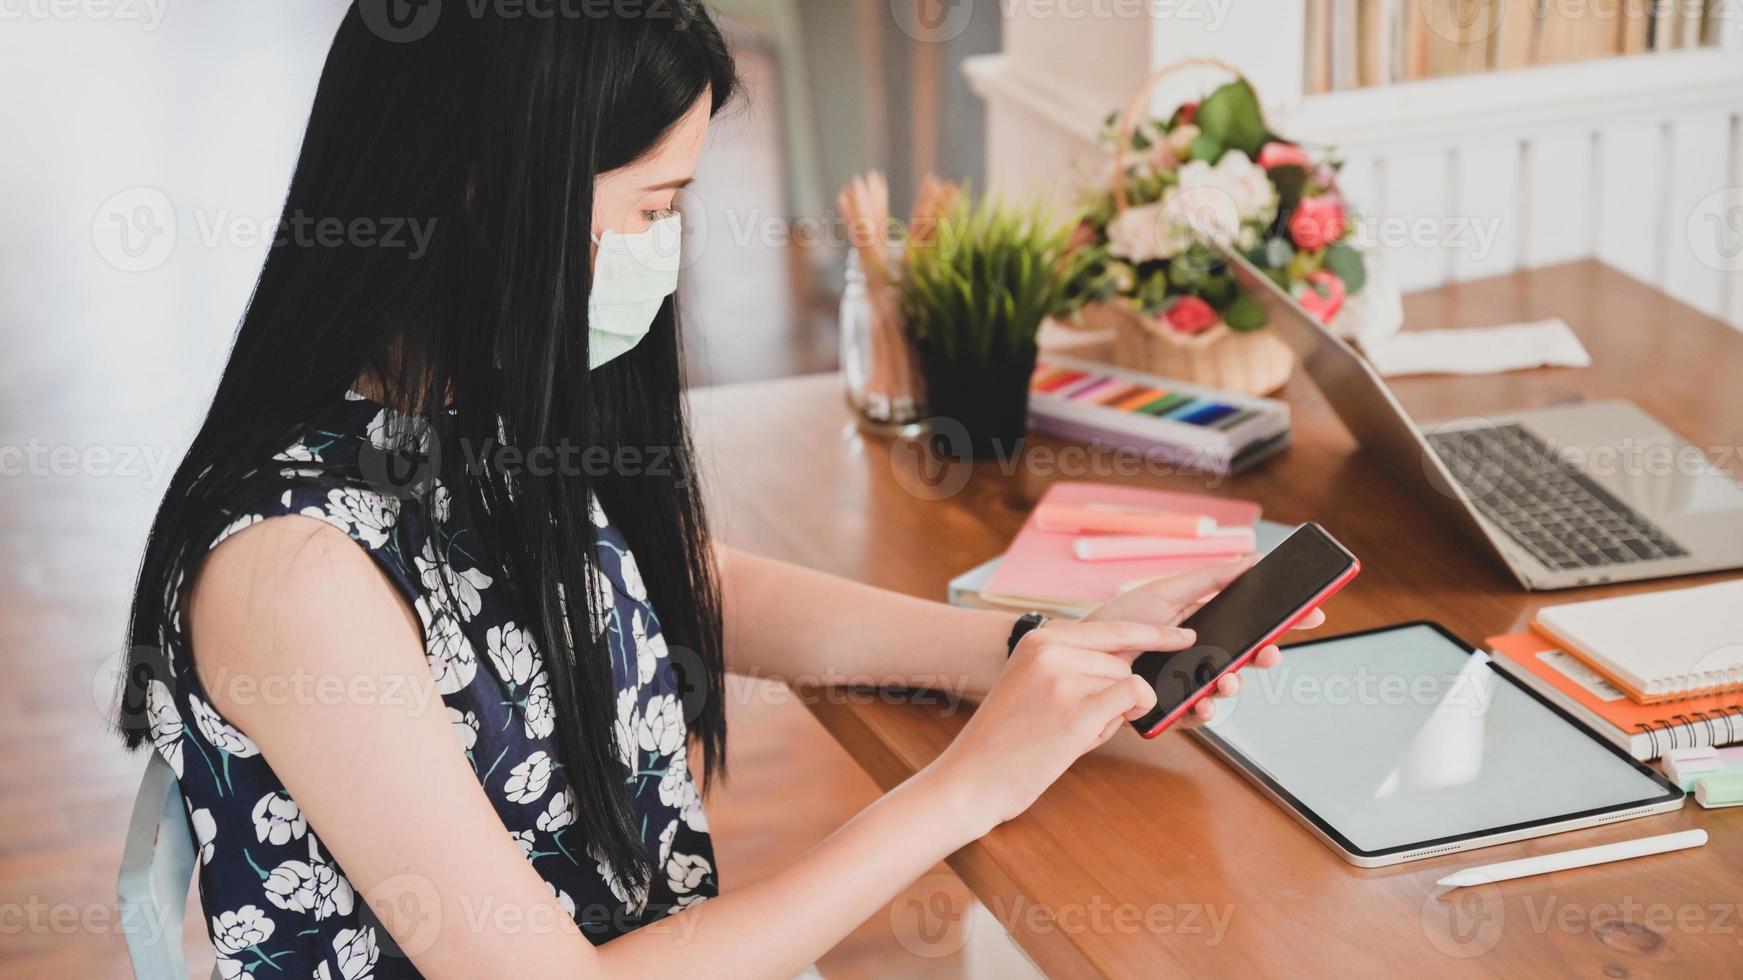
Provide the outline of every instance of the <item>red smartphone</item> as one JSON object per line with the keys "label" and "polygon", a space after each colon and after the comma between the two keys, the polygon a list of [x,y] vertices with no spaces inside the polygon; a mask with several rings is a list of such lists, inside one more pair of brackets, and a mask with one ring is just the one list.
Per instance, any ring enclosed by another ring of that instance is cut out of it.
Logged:
{"label": "red smartphone", "polygon": [[1360,570],[1359,560],[1318,524],[1305,524],[1180,624],[1197,632],[1196,645],[1177,652],[1146,652],[1135,659],[1132,671],[1151,683],[1158,697],[1155,709],[1131,723],[1146,739],[1155,737],[1213,691],[1221,676],[1245,666],[1263,647],[1271,643],[1356,576]]}

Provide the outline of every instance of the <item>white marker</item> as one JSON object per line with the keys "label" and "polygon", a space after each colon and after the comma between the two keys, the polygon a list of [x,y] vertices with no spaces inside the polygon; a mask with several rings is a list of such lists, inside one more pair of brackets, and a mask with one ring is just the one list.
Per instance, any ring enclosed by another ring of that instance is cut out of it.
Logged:
{"label": "white marker", "polygon": [[1447,887],[1466,887],[1581,867],[1596,865],[1701,846],[1707,843],[1709,834],[1704,830],[1696,829],[1464,869],[1439,880],[1436,885]]}

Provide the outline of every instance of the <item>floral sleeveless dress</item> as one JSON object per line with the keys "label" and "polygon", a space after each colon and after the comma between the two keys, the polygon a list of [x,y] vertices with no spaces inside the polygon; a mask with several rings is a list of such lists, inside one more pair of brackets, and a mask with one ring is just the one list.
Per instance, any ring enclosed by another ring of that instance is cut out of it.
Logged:
{"label": "floral sleeveless dress", "polygon": [[[573,835],[578,809],[591,803],[575,796],[557,764],[554,718],[543,654],[498,585],[499,573],[478,563],[480,529],[460,521],[445,486],[435,490],[434,535],[426,535],[396,499],[357,489],[331,489],[311,484],[298,462],[353,462],[366,442],[383,445],[390,410],[353,394],[302,441],[279,454],[279,477],[226,515],[212,545],[254,523],[276,516],[301,515],[328,522],[362,546],[420,617],[429,664],[457,741],[503,823],[560,903],[595,944],[716,894],[713,853],[701,802],[686,763],[687,734],[677,678],[633,554],[596,502],[600,609],[611,610],[594,627],[606,633],[617,694],[617,726],[623,769],[656,870],[652,887],[633,893]],[[251,740],[217,713],[198,679],[179,609],[172,609],[167,636],[171,677],[150,683],[147,695],[151,740],[178,775],[199,855],[198,886],[223,978],[357,980],[418,976],[411,962],[398,951]]]}

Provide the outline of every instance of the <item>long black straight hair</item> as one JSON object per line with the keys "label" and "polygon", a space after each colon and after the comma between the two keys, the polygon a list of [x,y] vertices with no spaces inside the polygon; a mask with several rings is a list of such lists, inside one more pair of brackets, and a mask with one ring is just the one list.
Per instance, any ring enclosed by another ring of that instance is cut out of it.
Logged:
{"label": "long black straight hair", "polygon": [[[553,4],[545,16],[483,4],[447,4],[437,20],[394,25],[353,4],[331,44],[284,209],[284,229],[422,222],[429,235],[424,250],[388,247],[385,237],[281,235],[269,252],[206,418],[169,486],[152,528],[133,604],[119,725],[130,748],[148,738],[144,695],[151,680],[170,681],[166,627],[220,514],[254,483],[284,465],[271,462],[366,377],[384,389],[379,399],[441,434],[426,464],[463,507],[488,524],[506,584],[539,645],[550,676],[560,757],[589,847],[628,884],[645,884],[653,873],[620,768],[609,652],[594,629],[596,532],[589,507],[595,495],[634,550],[681,675],[690,733],[702,749],[706,777],[721,771],[725,743],[721,610],[704,513],[690,460],[675,306],[665,303],[650,334],[629,353],[589,371],[587,331],[594,179],[645,156],[702,97],[718,111],[736,87],[733,63],[707,12],[686,0],[663,0],[615,13]],[[605,468],[476,466],[480,447],[590,454],[590,458],[662,463]],[[395,483],[402,508],[429,510],[435,479]],[[347,471],[314,474],[322,482],[384,489],[355,462]]]}

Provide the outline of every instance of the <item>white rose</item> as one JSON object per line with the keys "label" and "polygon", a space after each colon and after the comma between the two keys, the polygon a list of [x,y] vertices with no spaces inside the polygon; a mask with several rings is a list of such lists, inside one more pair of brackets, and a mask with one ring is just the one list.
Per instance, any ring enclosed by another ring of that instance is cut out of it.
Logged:
{"label": "white rose", "polygon": [[642,717],[638,737],[638,744],[641,749],[663,756],[673,755],[685,741],[685,729],[680,706],[674,694],[658,695],[650,701]]}
{"label": "white rose", "polygon": [[268,941],[276,925],[261,908],[248,904],[234,911],[226,911],[211,919],[210,931],[216,951],[222,956],[231,956]]}
{"label": "white rose", "polygon": [[332,864],[321,857],[318,842],[314,835],[309,835],[310,849],[310,864],[313,873],[316,897],[314,914],[317,921],[336,915],[344,916],[351,914],[354,906],[355,891],[347,878]]}
{"label": "white rose", "polygon": [[281,845],[293,839],[300,839],[306,832],[306,821],[296,803],[286,794],[279,790],[262,796],[253,809],[252,815],[258,841]]}
{"label": "white rose", "polygon": [[197,696],[190,694],[189,700],[195,719],[196,726],[207,743],[232,756],[241,758],[257,756],[259,750],[249,738],[225,722],[211,706]]}
{"label": "white rose", "polygon": [[341,929],[334,940],[334,949],[342,980],[366,980],[373,976],[373,968],[377,963],[379,952],[373,927],[366,926],[359,929]]}
{"label": "white rose", "polygon": [[530,680],[524,706],[523,730],[529,739],[546,739],[554,733],[555,711],[547,672],[541,667]]}
{"label": "white rose", "polygon": [[615,735],[620,754],[620,759],[625,769],[632,777],[636,769],[636,750],[641,722],[639,705],[635,691],[623,690],[618,693]]}
{"label": "white rose", "polygon": [[694,892],[713,870],[708,860],[704,856],[674,853],[666,863],[665,870],[668,885],[674,894],[681,895]]}
{"label": "white rose", "polygon": [[487,634],[487,653],[503,681],[512,687],[518,687],[530,680],[534,672],[537,650],[535,641],[525,629],[510,622],[500,627],[492,627]]}
{"label": "white rose", "polygon": [[509,801],[519,803],[532,803],[541,798],[547,788],[553,767],[551,758],[545,751],[537,751],[514,767],[504,785],[505,795]]}
{"label": "white rose", "polygon": [[576,818],[574,798],[570,790],[565,787],[561,792],[553,794],[544,812],[537,818],[536,825],[537,829],[549,833],[555,833],[573,824]]}
{"label": "white rose", "polygon": [[318,900],[315,885],[315,875],[310,865],[302,861],[287,860],[272,870],[263,883],[267,899],[277,907],[296,913],[306,912],[314,908]]}
{"label": "white rose", "polygon": [[1214,169],[1218,181],[1233,199],[1242,220],[1268,222],[1275,217],[1277,201],[1276,192],[1267,172],[1255,163],[1242,151],[1230,150],[1220,159]]}
{"label": "white rose", "polygon": [[169,688],[163,681],[154,679],[147,686],[147,710],[148,730],[154,746],[180,779],[183,775],[182,736],[184,732],[184,726]]}

